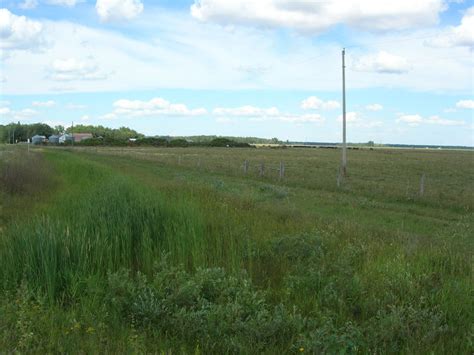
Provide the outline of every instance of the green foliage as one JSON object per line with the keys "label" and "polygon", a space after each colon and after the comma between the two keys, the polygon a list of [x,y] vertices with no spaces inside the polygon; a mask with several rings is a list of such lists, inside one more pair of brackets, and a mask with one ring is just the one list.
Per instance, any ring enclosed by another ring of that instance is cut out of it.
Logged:
{"label": "green foliage", "polygon": [[190,144],[184,139],[173,139],[168,142],[168,146],[173,147],[186,147]]}
{"label": "green foliage", "polygon": [[162,147],[167,146],[168,142],[165,138],[148,137],[145,137],[138,139],[134,144],[138,146],[160,146]]}
{"label": "green foliage", "polygon": [[128,270],[109,275],[107,287],[109,291],[107,297],[111,312],[119,310],[124,319],[134,319],[136,324],[167,336],[174,337],[186,342],[191,346],[198,344],[207,352],[242,353],[248,352],[250,343],[253,352],[263,352],[269,349],[288,349],[292,342],[303,326],[303,319],[299,315],[289,312],[282,305],[273,307],[267,304],[264,295],[253,288],[251,281],[246,275],[230,276],[221,268],[207,269],[198,269],[195,274],[190,274],[180,267],[170,267],[168,263],[161,262],[149,281],[144,275],[131,276]]}
{"label": "green foliage", "polygon": [[205,144],[211,147],[249,147],[251,146],[247,143],[242,142],[238,142],[234,140],[222,137],[211,140],[209,143]]}
{"label": "green foliage", "polygon": [[92,133],[93,137],[97,138],[101,137],[111,142],[120,141],[126,141],[130,138],[138,138],[143,137],[143,135],[129,128],[125,127],[121,127],[117,129],[113,129],[99,125],[100,126],[86,125],[75,125],[74,127],[70,127],[67,129],[67,133]]}
{"label": "green foliage", "polygon": [[[109,148],[66,150],[40,148],[31,152],[38,164],[57,176],[45,175],[46,184],[28,184],[29,209],[22,205],[22,213],[0,226],[0,348],[6,352],[197,353],[472,353],[472,318],[474,303],[472,296],[472,205],[471,166],[464,164],[470,155],[455,153],[353,151],[351,173],[343,189],[335,188],[334,174],[325,179],[340,157],[330,150],[292,151],[188,148],[184,151],[208,164],[209,172],[197,166],[180,148],[166,148],[133,149],[123,149],[125,156],[116,156],[122,149]],[[245,160],[251,154],[251,168],[265,156],[270,163],[286,159],[291,170],[288,179],[281,181],[229,171],[228,162]],[[430,169],[429,193],[422,197],[407,198],[406,180],[388,178],[437,165],[438,175]],[[19,162],[26,160],[26,153],[12,160],[19,176],[33,174]],[[43,190],[50,192],[39,203],[35,196]],[[316,175],[306,174],[313,164],[321,172]],[[11,153],[0,151],[0,166]],[[15,190],[2,196],[24,196]],[[448,172],[459,165],[456,176]],[[373,183],[374,175],[385,178]],[[179,167],[175,153],[182,157]],[[452,195],[444,196],[448,187]],[[445,183],[436,183],[436,176]]]}
{"label": "green foliage", "polygon": [[53,128],[43,123],[26,124],[22,124],[18,123],[12,123],[5,125],[0,125],[0,143],[6,143],[25,142],[29,139],[35,135],[43,135],[47,137],[53,134],[54,132]]}

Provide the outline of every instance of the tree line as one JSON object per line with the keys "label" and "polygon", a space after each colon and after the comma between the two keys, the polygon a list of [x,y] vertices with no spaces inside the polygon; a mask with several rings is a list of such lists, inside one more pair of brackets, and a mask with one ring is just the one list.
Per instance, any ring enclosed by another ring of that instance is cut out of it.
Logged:
{"label": "tree line", "polygon": [[0,125],[0,143],[15,143],[26,142],[36,135],[41,135],[47,137],[54,135],[81,133],[91,133],[93,137],[74,144],[85,146],[145,146],[168,147],[206,146],[215,147],[250,147],[250,143],[274,143],[279,141],[276,138],[272,139],[265,139],[250,137],[229,137],[207,136],[177,137],[164,136],[158,137],[146,137],[142,134],[134,130],[127,127],[122,127],[115,129],[102,126],[84,125],[80,125],[66,128],[60,125],[52,127],[45,123],[23,124],[19,122],[5,125]]}
{"label": "tree line", "polygon": [[65,128],[64,126],[59,125],[52,127],[44,123],[23,124],[19,123],[10,123],[6,125],[0,125],[0,143],[13,143],[26,142],[34,136],[36,135],[40,135],[48,137],[55,134],[59,135],[66,133],[92,133],[93,137],[97,139],[114,140],[127,140],[131,138],[143,138],[144,135],[127,127],[121,127],[117,129],[107,128],[109,127],[86,125],[79,125],[72,127]]}

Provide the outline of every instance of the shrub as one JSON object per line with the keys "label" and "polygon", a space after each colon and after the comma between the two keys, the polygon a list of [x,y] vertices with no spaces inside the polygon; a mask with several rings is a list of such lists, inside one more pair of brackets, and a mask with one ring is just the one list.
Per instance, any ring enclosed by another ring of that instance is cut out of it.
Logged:
{"label": "shrub", "polygon": [[172,267],[165,261],[159,264],[153,276],[148,280],[142,273],[134,277],[127,271],[109,274],[107,287],[109,291],[107,298],[111,311],[118,310],[124,319],[133,319],[141,326],[188,342],[191,347],[199,343],[205,351],[220,352],[250,352],[262,352],[272,348],[289,349],[304,325],[304,319],[295,312],[291,312],[281,305],[272,307],[266,303],[264,293],[255,290],[246,274],[235,276],[227,275],[222,268],[198,269],[195,274],[188,273],[181,267]]}

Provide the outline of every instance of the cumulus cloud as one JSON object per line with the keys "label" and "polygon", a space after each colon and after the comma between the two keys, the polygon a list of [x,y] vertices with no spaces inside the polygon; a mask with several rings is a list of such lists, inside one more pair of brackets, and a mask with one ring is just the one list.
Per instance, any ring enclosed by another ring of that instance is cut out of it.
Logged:
{"label": "cumulus cloud", "polygon": [[460,126],[465,125],[465,121],[444,119],[438,116],[432,116],[425,118],[418,114],[412,115],[400,115],[396,122],[401,123],[399,122],[405,123],[412,127],[418,126],[422,124],[430,124],[446,126]]}
{"label": "cumulus cloud", "polygon": [[21,9],[28,10],[36,8],[38,4],[38,0],[24,0],[19,6]]}
{"label": "cumulus cloud", "polygon": [[313,109],[320,110],[318,109],[328,110],[340,108],[340,106],[339,102],[335,101],[325,101],[318,98],[314,96],[310,96],[302,101],[301,104],[301,108],[304,109]]}
{"label": "cumulus cloud", "polygon": [[32,102],[32,106],[37,107],[45,107],[49,108],[55,106],[56,104],[56,102],[52,100],[47,100],[49,101],[36,101]]}
{"label": "cumulus cloud", "polygon": [[461,100],[457,102],[456,105],[457,108],[468,109],[474,109],[474,100]]}
{"label": "cumulus cloud", "polygon": [[192,16],[201,21],[214,22],[224,25],[232,24],[251,25],[274,28],[279,27],[293,28],[301,31],[317,33],[339,24],[345,24],[357,28],[372,31],[400,30],[437,24],[439,15],[445,8],[444,0],[409,0],[387,1],[359,0],[348,2],[344,0],[313,1],[293,0],[267,0],[251,1],[231,0],[195,0],[190,9]]}
{"label": "cumulus cloud", "polygon": [[74,58],[69,58],[65,59],[60,59],[54,60],[50,68],[50,79],[57,81],[63,81],[86,80],[105,80],[108,76],[107,74],[100,71],[97,65],[93,62],[89,60],[86,61],[82,60],[78,60]]}
{"label": "cumulus cloud", "polygon": [[426,42],[434,46],[447,47],[451,47],[455,46],[466,47],[474,49],[474,7],[470,7],[466,12],[462,18],[459,26],[450,27],[436,38],[430,41]]}
{"label": "cumulus cloud", "polygon": [[[114,109],[113,115],[140,116],[198,116],[207,114],[207,110],[203,108],[190,109],[186,105],[179,103],[178,104],[172,103],[162,98],[157,97],[147,101],[133,100],[123,99],[115,101],[113,105]],[[112,118],[112,116],[108,116],[107,118]]]}
{"label": "cumulus cloud", "polygon": [[228,122],[232,120],[228,117],[243,117],[255,122],[268,121],[276,121],[294,123],[321,123],[326,120],[319,114],[301,114],[303,115],[282,113],[276,107],[262,108],[248,105],[244,106],[231,108],[224,108],[220,107],[216,108],[212,111],[213,115],[218,116],[218,119],[222,122]]}
{"label": "cumulus cloud", "polygon": [[379,104],[370,104],[366,106],[366,110],[371,111],[379,111],[383,110],[383,106]]}
{"label": "cumulus cloud", "polygon": [[275,107],[265,108],[261,108],[247,105],[239,107],[231,108],[223,108],[219,107],[214,109],[213,112],[214,115],[223,116],[230,116],[249,117],[253,117],[260,116],[258,117],[269,116],[276,116],[280,115],[279,110]]}
{"label": "cumulus cloud", "polygon": [[46,0],[46,3],[53,5],[56,5],[69,7],[73,7],[81,0]]}
{"label": "cumulus cloud", "polygon": [[401,115],[397,120],[397,122],[402,122],[406,123],[411,126],[417,126],[422,123],[423,123],[423,117],[417,114],[413,115]]}
{"label": "cumulus cloud", "polygon": [[129,20],[134,18],[138,16],[143,11],[144,7],[141,0],[97,0],[96,5],[96,10],[102,22],[114,21]]}
{"label": "cumulus cloud", "polygon": [[[382,121],[374,120],[368,120],[364,119],[360,113],[356,112],[347,112],[346,115],[346,122],[348,126],[360,128],[373,128],[380,127],[384,124],[383,123]],[[337,119],[338,122],[342,122],[344,116],[340,115],[339,115]]]}
{"label": "cumulus cloud", "polygon": [[43,25],[37,21],[31,20],[24,16],[18,16],[12,13],[7,9],[0,9],[0,49],[11,50],[30,50],[38,48],[44,44],[43,31]]}
{"label": "cumulus cloud", "polygon": [[11,113],[11,109],[8,107],[0,107],[0,115],[2,116],[6,116],[10,114]]}
{"label": "cumulus cloud", "polygon": [[18,111],[10,109],[9,107],[0,107],[0,115],[6,118],[8,118],[17,120],[28,119],[38,114],[38,112],[29,108],[18,110]]}
{"label": "cumulus cloud", "polygon": [[392,74],[400,74],[408,72],[410,70],[410,66],[405,58],[400,56],[394,55],[384,51],[381,51],[376,54],[372,54],[360,57],[353,62],[351,66],[355,71],[372,72]]}

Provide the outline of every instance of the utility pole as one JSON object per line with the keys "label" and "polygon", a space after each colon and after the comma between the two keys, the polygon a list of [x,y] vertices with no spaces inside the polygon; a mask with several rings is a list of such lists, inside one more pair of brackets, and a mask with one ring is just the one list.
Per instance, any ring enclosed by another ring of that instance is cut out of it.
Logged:
{"label": "utility pole", "polygon": [[345,82],[345,48],[343,48],[342,53],[342,72],[343,98],[342,96],[343,104],[343,121],[342,119],[343,127],[343,134],[342,155],[342,175],[346,177],[347,171],[347,154],[346,131],[346,105]]}

